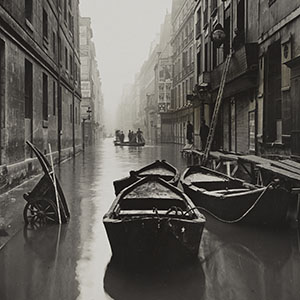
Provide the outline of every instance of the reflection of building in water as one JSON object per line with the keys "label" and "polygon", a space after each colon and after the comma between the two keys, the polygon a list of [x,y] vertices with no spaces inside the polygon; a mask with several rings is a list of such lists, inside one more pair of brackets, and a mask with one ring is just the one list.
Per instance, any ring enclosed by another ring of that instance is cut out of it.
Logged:
{"label": "reflection of building in water", "polygon": [[229,225],[210,219],[206,222],[210,225],[204,233],[200,250],[200,255],[203,260],[202,264],[206,280],[206,292],[205,299],[260,299],[264,300],[273,299],[299,299],[300,291],[298,287],[299,282],[300,258],[300,252],[292,247],[297,238],[284,230],[263,230],[256,228],[246,227],[242,227],[235,225]]}
{"label": "reflection of building in water", "polygon": [[[76,280],[72,280],[75,276],[75,269],[76,265],[74,260],[66,258],[65,254],[70,252],[70,243],[66,239],[66,232],[68,229],[68,225],[56,226],[49,226],[49,225],[35,230],[24,228],[23,234],[25,242],[23,247],[16,247],[12,246],[13,251],[7,251],[5,248],[1,250],[0,259],[0,270],[1,274],[0,287],[0,299],[16,299],[20,300],[35,299],[76,299],[77,295],[77,284]],[[22,243],[19,239],[23,237],[19,234],[16,238],[11,240],[10,243],[18,245]],[[72,248],[72,255],[76,256],[76,249]]]}

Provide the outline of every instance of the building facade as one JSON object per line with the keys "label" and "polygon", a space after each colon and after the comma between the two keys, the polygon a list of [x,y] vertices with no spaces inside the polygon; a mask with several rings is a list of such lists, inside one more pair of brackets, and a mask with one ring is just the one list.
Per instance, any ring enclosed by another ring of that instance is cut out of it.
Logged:
{"label": "building facade", "polygon": [[91,145],[103,135],[104,127],[103,115],[104,101],[101,86],[100,74],[96,57],[96,52],[94,43],[92,40],[93,34],[91,26],[91,19],[88,17],[80,17],[80,49],[81,71],[81,84],[82,100],[81,107],[82,139],[84,145]]}
{"label": "building facade", "polygon": [[[2,176],[10,182],[24,176],[27,172],[33,168],[32,161],[33,155],[26,145],[26,140],[33,142],[44,154],[49,152],[48,144],[50,143],[55,159],[60,160],[79,151],[81,147],[80,106],[81,97],[80,86],[79,31],[79,13],[78,0],[60,1],[37,1],[29,0],[21,1],[0,1],[0,112],[1,123],[0,138],[0,161]],[[12,179],[9,174],[14,174]]]}
{"label": "building facade", "polygon": [[299,115],[300,111],[299,84],[299,74],[300,42],[299,38],[300,28],[300,1],[265,1],[256,1],[256,8],[258,12],[259,22],[254,20],[253,25],[258,27],[259,61],[259,77],[257,107],[257,150],[260,154],[267,155],[283,155],[293,156],[299,160],[300,158],[300,128]]}
{"label": "building facade", "polygon": [[168,129],[171,129],[171,133],[168,134],[168,141],[172,138],[174,143],[185,144],[186,142],[186,126],[188,121],[194,124],[193,109],[191,103],[187,101],[187,95],[192,93],[195,82],[195,69],[194,58],[195,54],[194,39],[194,17],[195,1],[190,0],[180,1],[174,0],[172,10],[172,26],[173,30],[171,43],[173,51],[172,55],[173,59],[173,77],[171,111],[163,115],[164,122],[168,124]]}
{"label": "building facade", "polygon": [[[299,155],[299,124],[296,111],[299,107],[297,97],[298,69],[297,58],[299,54],[299,43],[296,37],[299,32],[299,9],[300,3],[296,1],[262,1],[234,0],[230,1],[212,0],[197,1],[195,12],[196,71],[197,87],[199,92],[194,103],[194,116],[198,124],[203,118],[209,124],[220,83],[225,59],[231,51],[232,56],[226,82],[214,141],[213,148],[236,153],[255,153],[261,155]],[[223,43],[219,44],[211,39],[215,31],[220,25],[225,35]],[[195,146],[202,147],[199,142]]]}

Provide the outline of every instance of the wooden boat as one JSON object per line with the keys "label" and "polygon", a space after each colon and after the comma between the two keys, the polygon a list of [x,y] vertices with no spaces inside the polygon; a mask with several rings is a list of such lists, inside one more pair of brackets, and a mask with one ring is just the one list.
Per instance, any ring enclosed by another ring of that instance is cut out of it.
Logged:
{"label": "wooden boat", "polygon": [[277,225],[287,224],[289,215],[289,208],[291,204],[292,198],[286,190],[272,184],[266,187],[258,187],[247,183],[242,180],[230,177],[216,171],[200,166],[192,166],[184,171],[181,177],[180,181],[186,194],[191,198],[194,204],[221,221],[229,223],[234,223],[241,222],[254,224]]}
{"label": "wooden boat", "polygon": [[160,177],[169,183],[176,186],[178,183],[180,177],[179,172],[175,167],[164,160],[157,160],[152,163],[136,171],[129,171],[130,176],[114,181],[113,183],[116,195],[120,194],[120,191],[127,187],[131,184],[135,182],[144,177],[152,176],[156,176]]}
{"label": "wooden boat", "polygon": [[127,142],[114,141],[114,145],[117,146],[131,146],[136,147],[145,146],[145,142],[133,142],[125,141]]}
{"label": "wooden boat", "polygon": [[139,180],[122,191],[117,197],[109,210],[104,216],[103,221],[111,247],[114,258],[125,262],[130,258],[137,260],[146,262],[163,260],[169,260],[177,262],[188,258],[197,257],[203,229],[205,222],[205,218],[195,207],[191,200],[180,190],[157,176],[149,176]]}

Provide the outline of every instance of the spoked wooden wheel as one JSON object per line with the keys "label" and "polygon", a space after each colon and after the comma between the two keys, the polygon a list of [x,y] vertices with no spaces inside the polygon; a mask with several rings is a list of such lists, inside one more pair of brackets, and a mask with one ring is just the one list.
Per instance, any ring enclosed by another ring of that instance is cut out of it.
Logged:
{"label": "spoked wooden wheel", "polygon": [[25,224],[29,224],[31,225],[35,224],[39,224],[58,223],[58,215],[57,210],[55,205],[51,200],[45,199],[37,199],[26,203],[23,213]]}

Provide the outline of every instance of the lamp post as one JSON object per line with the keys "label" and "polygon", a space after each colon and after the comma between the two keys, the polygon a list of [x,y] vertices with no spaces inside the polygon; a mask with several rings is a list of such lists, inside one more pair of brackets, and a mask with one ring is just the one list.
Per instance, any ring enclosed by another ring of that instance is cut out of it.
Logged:
{"label": "lamp post", "polygon": [[83,117],[82,120],[82,136],[83,134],[82,141],[82,146],[84,151],[85,149],[85,121],[90,120],[92,111],[90,107],[88,107],[87,111],[86,111],[88,115],[86,116],[88,117]]}

